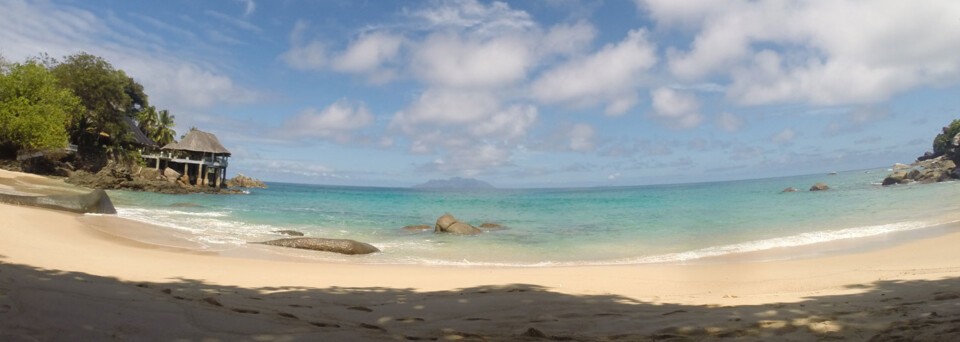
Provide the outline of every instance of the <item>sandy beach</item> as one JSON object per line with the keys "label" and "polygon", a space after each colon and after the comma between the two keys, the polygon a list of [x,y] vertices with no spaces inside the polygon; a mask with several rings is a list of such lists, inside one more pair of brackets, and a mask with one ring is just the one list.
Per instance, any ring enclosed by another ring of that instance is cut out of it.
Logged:
{"label": "sandy beach", "polygon": [[[681,265],[665,264],[578,267],[501,268],[374,265],[308,262],[280,258],[262,249],[225,253],[197,250],[188,242],[170,236],[167,244],[149,244],[122,237],[128,231],[150,234],[150,225],[110,217],[84,215],[0,204],[0,341],[156,340],[209,341],[222,340],[291,341],[300,340],[670,340],[726,338],[812,340],[836,338],[857,340],[906,338],[924,340],[956,340],[960,332],[960,232],[855,253],[773,262],[724,262]],[[50,179],[3,171],[4,186],[17,188]]]}

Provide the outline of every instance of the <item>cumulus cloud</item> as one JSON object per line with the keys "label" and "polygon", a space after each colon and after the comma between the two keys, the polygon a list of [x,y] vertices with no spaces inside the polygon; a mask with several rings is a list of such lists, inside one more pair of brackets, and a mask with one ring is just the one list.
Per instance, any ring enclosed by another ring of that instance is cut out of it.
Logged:
{"label": "cumulus cloud", "polygon": [[395,77],[395,71],[384,67],[384,64],[393,61],[398,54],[404,40],[402,36],[383,32],[373,32],[364,35],[352,42],[343,53],[332,60],[332,69],[343,72],[369,75],[370,82],[379,83],[385,83]]}
{"label": "cumulus cloud", "polygon": [[919,3],[890,0],[866,2],[853,0],[796,2],[772,0],[727,0],[704,2],[661,0],[637,0],[639,7],[650,14],[660,28],[677,28],[694,32],[695,36],[687,48],[668,50],[668,68],[675,77],[692,80],[721,75],[729,76],[733,83],[726,93],[729,99],[744,105],[799,102],[823,105],[873,103],[885,100],[896,94],[921,86],[956,84],[960,74],[960,46],[955,37],[960,36],[960,27],[954,14],[960,11],[960,3],[951,1],[923,1]]}
{"label": "cumulus cloud", "polygon": [[433,34],[415,46],[411,63],[412,72],[420,79],[432,85],[454,87],[490,87],[507,85],[522,80],[535,61],[533,52],[526,37],[513,35],[505,35],[490,39],[466,36],[456,33],[443,32]]}
{"label": "cumulus cloud", "polygon": [[[493,93],[484,91],[443,89],[430,89],[422,94],[416,101],[403,110],[395,113],[388,128],[399,133],[408,139],[411,152],[421,154],[441,153],[440,163],[432,163],[429,169],[443,171],[460,170],[466,172],[478,172],[479,170],[506,164],[511,156],[511,150],[517,148],[519,143],[526,137],[527,132],[537,119],[537,109],[533,105],[514,103],[503,103],[500,97]],[[482,154],[482,162],[466,157],[478,153]]]}
{"label": "cumulus cloud", "polygon": [[313,108],[304,109],[300,114],[289,119],[284,122],[282,131],[277,133],[287,138],[296,137],[305,137],[331,139],[341,143],[349,141],[356,130],[363,128],[373,123],[374,117],[362,102],[352,106],[346,99],[342,99],[319,111]]}
{"label": "cumulus cloud", "polygon": [[734,114],[727,112],[723,112],[715,116],[715,123],[716,127],[724,131],[731,132],[735,132],[741,129],[744,124],[744,120],[738,116]]}
{"label": "cumulus cloud", "polygon": [[645,30],[634,30],[622,41],[616,44],[609,44],[594,54],[570,61],[544,73],[530,85],[533,98],[548,103],[567,103],[576,106],[590,106],[602,103],[606,104],[605,113],[609,115],[619,115],[624,113],[637,103],[637,82],[657,61],[655,45],[647,40]]}
{"label": "cumulus cloud", "polygon": [[700,106],[699,102],[694,94],[661,87],[653,90],[650,93],[653,111],[651,115],[654,119],[662,123],[671,128],[678,129],[688,129],[696,127],[705,119],[699,111]]}

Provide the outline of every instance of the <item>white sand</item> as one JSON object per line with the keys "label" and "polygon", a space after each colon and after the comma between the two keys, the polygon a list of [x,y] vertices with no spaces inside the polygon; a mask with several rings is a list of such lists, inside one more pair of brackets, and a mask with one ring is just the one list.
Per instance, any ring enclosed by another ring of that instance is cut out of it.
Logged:
{"label": "white sand", "polygon": [[163,248],[114,236],[124,229],[150,229],[124,220],[93,220],[74,214],[0,204],[0,340],[204,340],[395,340],[400,339],[535,340],[538,331],[549,337],[583,340],[755,337],[809,340],[836,337],[856,340],[899,336],[960,341],[960,234],[951,234],[856,254],[777,262],[682,265],[641,265],[539,268],[492,268],[340,264],[243,258],[191,251],[191,245],[173,242]]}

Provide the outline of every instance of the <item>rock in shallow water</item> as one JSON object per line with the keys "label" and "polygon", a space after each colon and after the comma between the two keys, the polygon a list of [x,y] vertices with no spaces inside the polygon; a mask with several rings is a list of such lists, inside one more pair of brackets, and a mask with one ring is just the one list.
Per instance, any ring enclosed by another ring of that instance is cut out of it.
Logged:
{"label": "rock in shallow water", "polygon": [[795,192],[799,190],[798,189],[791,187],[789,187],[781,191],[781,193]]}
{"label": "rock in shallow water", "polygon": [[414,230],[412,231],[419,230],[426,230],[432,228],[434,228],[428,225],[410,225],[402,227],[402,229],[407,230]]}
{"label": "rock in shallow water", "polygon": [[493,229],[499,229],[503,228],[503,226],[499,224],[487,222],[480,225],[480,228]]}
{"label": "rock in shallow water", "polygon": [[254,242],[252,243],[293,248],[332,252],[349,255],[366,254],[380,252],[380,250],[369,244],[353,240],[343,239],[305,238],[287,238],[260,242]]}
{"label": "rock in shallow water", "polygon": [[816,184],[812,186],[809,190],[810,191],[821,191],[830,189],[831,188],[827,185],[823,183],[816,183]]}
{"label": "rock in shallow water", "polygon": [[275,231],[275,233],[292,236],[304,236],[304,233],[294,230],[277,230],[279,231]]}
{"label": "rock in shallow water", "polygon": [[435,227],[435,232],[454,233],[454,234],[469,235],[478,234],[483,233],[479,229],[468,224],[457,220],[450,214],[446,214],[437,219]]}

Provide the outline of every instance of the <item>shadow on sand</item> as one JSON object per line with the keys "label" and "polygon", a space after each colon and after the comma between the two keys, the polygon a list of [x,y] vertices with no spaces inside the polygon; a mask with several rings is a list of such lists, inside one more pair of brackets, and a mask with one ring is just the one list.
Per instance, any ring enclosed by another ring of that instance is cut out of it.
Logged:
{"label": "shadow on sand", "polygon": [[733,306],[705,306],[651,303],[613,295],[572,295],[554,292],[538,286],[520,284],[475,287],[448,291],[423,292],[399,288],[313,288],[291,287],[245,288],[212,284],[196,279],[173,279],[163,282],[130,282],[82,273],[40,269],[23,265],[0,263],[0,341],[54,340],[59,341],[140,340],[215,341],[253,340],[258,341],[446,340],[484,341],[549,340],[591,341],[637,341],[737,339],[815,340],[834,339],[873,340],[960,340],[960,277],[933,281],[879,281],[854,287],[859,294],[813,297],[797,303]]}

